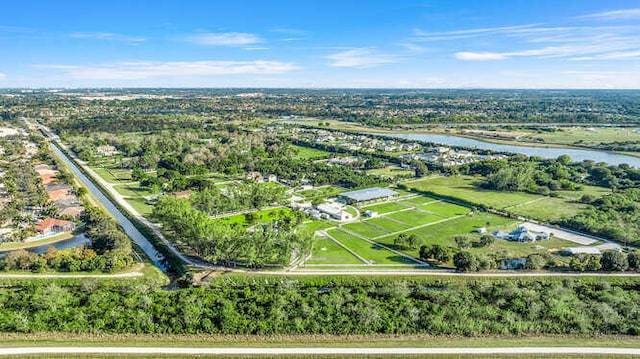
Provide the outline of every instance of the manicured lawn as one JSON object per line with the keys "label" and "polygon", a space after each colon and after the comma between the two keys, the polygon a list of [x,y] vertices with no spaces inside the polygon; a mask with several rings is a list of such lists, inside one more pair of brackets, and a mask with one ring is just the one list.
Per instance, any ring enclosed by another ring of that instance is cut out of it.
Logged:
{"label": "manicured lawn", "polygon": [[220,218],[218,220],[231,224],[249,225],[252,224],[248,222],[248,218],[253,217],[253,223],[268,223],[272,222],[279,217],[285,216],[289,216],[291,214],[292,210],[286,207],[279,207],[281,208],[276,208],[254,212],[229,216]]}
{"label": "manicured lawn", "polygon": [[143,216],[147,216],[151,214],[152,213],[153,205],[149,204],[148,203],[146,199],[142,198],[128,198],[124,200],[126,201]]}
{"label": "manicured lawn", "polygon": [[449,203],[445,202],[438,202],[434,203],[430,203],[419,207],[422,209],[442,215],[446,217],[451,217],[459,215],[466,214],[470,212],[469,208]]}
{"label": "manicured lawn", "polygon": [[385,217],[397,220],[412,226],[417,226],[437,221],[444,218],[441,216],[416,210],[409,210],[407,211],[399,212],[388,215]]}
{"label": "manicured lawn", "polygon": [[400,210],[407,208],[406,207],[396,203],[392,202],[388,202],[386,203],[382,203],[364,207],[362,208],[365,210],[375,211],[381,214],[392,212]]}
{"label": "manicured lawn", "polygon": [[296,192],[296,194],[301,195],[308,198],[315,198],[322,197],[326,198],[335,196],[340,193],[345,192],[345,189],[333,186],[322,186],[324,187],[313,188],[315,189],[304,190]]}
{"label": "manicured lawn", "polygon": [[324,229],[335,226],[335,224],[329,222],[324,220],[317,220],[313,221],[309,221],[301,224],[298,228],[302,231],[307,231],[311,233]]}
{"label": "manicured lawn", "polygon": [[125,185],[118,185],[114,186],[117,192],[124,196],[136,197],[141,196],[147,196],[153,194],[147,187],[141,187],[136,184],[129,184]]}
{"label": "manicured lawn", "polygon": [[329,234],[338,240],[343,244],[364,258],[375,264],[402,264],[413,263],[405,258],[385,249],[336,229],[328,231]]}
{"label": "manicured lawn", "polygon": [[313,148],[301,146],[294,145],[293,147],[296,151],[294,157],[302,159],[316,159],[329,157],[332,153],[321,150]]}
{"label": "manicured lawn", "polygon": [[372,218],[373,219],[366,220],[366,222],[383,228],[391,233],[400,231],[412,228],[408,225],[404,225],[386,218],[382,217]]}
{"label": "manicured lawn", "polygon": [[372,225],[367,224],[367,222],[358,222],[345,225],[342,227],[352,232],[354,232],[368,238],[372,238],[391,233],[376,227]]}
{"label": "manicured lawn", "polygon": [[313,245],[312,256],[307,262],[307,264],[363,264],[363,262],[332,240],[326,237],[320,237],[314,241]]}
{"label": "manicured lawn", "polygon": [[426,196],[420,196],[416,197],[402,200],[401,203],[403,203],[407,205],[416,207],[420,208],[425,205],[435,202],[439,201],[439,200],[432,197]]}
{"label": "manicured lawn", "polygon": [[105,169],[100,167],[91,167],[94,171],[95,172],[106,181],[110,183],[118,183],[119,181],[109,172]]}
{"label": "manicured lawn", "polygon": [[448,176],[446,177],[436,177],[408,183],[407,186],[418,190],[425,191],[444,196],[458,198],[470,203],[485,205],[494,208],[500,209],[534,200],[541,197],[540,195],[531,194],[520,192],[506,192],[482,189],[475,186],[482,180],[480,177],[462,176]]}
{"label": "manicured lawn", "polygon": [[527,218],[531,218],[544,221],[552,221],[575,216],[577,214],[583,210],[588,208],[589,206],[585,204],[575,202],[561,198],[555,198],[549,197],[538,201],[520,206],[511,209],[509,211]]}
{"label": "manicured lawn", "polygon": [[402,175],[414,175],[415,172],[411,170],[407,170],[390,166],[392,167],[387,167],[385,168],[368,170],[367,173],[372,175],[376,175],[388,177],[394,177]]}

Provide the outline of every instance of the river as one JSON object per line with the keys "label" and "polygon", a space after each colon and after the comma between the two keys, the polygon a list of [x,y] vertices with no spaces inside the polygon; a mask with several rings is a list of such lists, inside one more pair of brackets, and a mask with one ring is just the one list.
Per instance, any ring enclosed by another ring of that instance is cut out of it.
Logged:
{"label": "river", "polygon": [[133,224],[102,192],[94,183],[89,180],[68,157],[65,153],[60,150],[52,141],[51,148],[61,157],[82,183],[101,203],[116,220],[126,233],[145,253],[153,262],[155,265],[165,272],[167,271],[167,267],[164,262],[164,256],[155,249],[155,248],[147,239]]}
{"label": "river", "polygon": [[640,158],[603,151],[574,149],[537,147],[531,146],[521,146],[498,144],[490,143],[464,137],[434,134],[408,134],[374,134],[377,135],[406,139],[410,140],[451,146],[464,147],[471,147],[499,152],[522,154],[530,156],[536,156],[544,158],[556,158],[562,155],[569,155],[573,161],[581,162],[587,160],[592,160],[596,162],[603,162],[612,165],[619,165],[625,163],[636,168],[640,168]]}

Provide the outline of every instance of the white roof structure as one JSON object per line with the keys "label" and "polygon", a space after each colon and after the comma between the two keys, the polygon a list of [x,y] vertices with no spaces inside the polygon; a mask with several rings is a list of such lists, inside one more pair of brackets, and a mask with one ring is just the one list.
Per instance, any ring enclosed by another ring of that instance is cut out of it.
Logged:
{"label": "white roof structure", "polygon": [[582,247],[568,247],[566,248],[567,252],[568,252],[573,255],[578,254],[585,254],[600,255],[601,253],[599,249],[595,247],[590,247],[584,246]]}
{"label": "white roof structure", "polygon": [[343,207],[333,203],[323,203],[318,205],[317,204],[317,209],[322,212],[332,216],[336,216],[338,217],[342,215]]}
{"label": "white roof structure", "polygon": [[344,197],[357,202],[366,201],[375,199],[389,197],[393,196],[398,195],[398,193],[387,188],[373,187],[375,188],[370,188],[359,190],[347,192],[340,194],[340,196]]}

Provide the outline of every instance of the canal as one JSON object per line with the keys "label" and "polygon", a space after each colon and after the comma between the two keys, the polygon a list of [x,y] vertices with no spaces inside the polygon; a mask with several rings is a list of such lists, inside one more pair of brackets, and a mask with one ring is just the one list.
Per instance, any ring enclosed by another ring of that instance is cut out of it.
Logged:
{"label": "canal", "polygon": [[133,224],[110,199],[108,199],[98,187],[91,181],[87,177],[76,165],[54,142],[50,142],[51,148],[61,157],[82,183],[97,199],[116,220],[126,233],[145,253],[153,262],[157,266],[164,272],[168,271],[165,263],[164,256],[156,250],[154,246],[147,239]]}

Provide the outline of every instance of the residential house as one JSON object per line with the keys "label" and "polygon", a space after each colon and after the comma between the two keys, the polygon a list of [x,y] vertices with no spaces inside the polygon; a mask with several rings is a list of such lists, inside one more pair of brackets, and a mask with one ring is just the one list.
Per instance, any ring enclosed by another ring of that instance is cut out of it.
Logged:
{"label": "residential house", "polygon": [[36,230],[39,234],[44,235],[49,235],[66,232],[72,231],[76,226],[74,222],[69,221],[50,218],[45,218],[45,219],[38,221],[35,225]]}
{"label": "residential house", "polygon": [[191,190],[185,190],[183,191],[175,192],[173,196],[178,199],[187,199],[191,197],[193,193]]}
{"label": "residential house", "polygon": [[520,225],[515,231],[508,233],[497,231],[492,234],[497,237],[504,240],[520,242],[527,243],[533,242],[537,240],[549,240],[549,234],[544,232],[537,232],[531,231],[524,226],[525,225]]}
{"label": "residential house", "polygon": [[84,213],[85,209],[83,206],[73,206],[69,207],[65,207],[58,210],[57,215],[61,217],[64,216],[68,216],[74,218],[78,218]]}
{"label": "residential house", "polygon": [[248,180],[252,180],[256,182],[260,183],[264,182],[264,178],[260,172],[253,171],[248,173],[247,172],[246,179]]}
{"label": "residential house", "polygon": [[105,157],[113,156],[119,152],[114,146],[110,145],[102,145],[97,147],[96,146],[96,151],[100,156]]}

